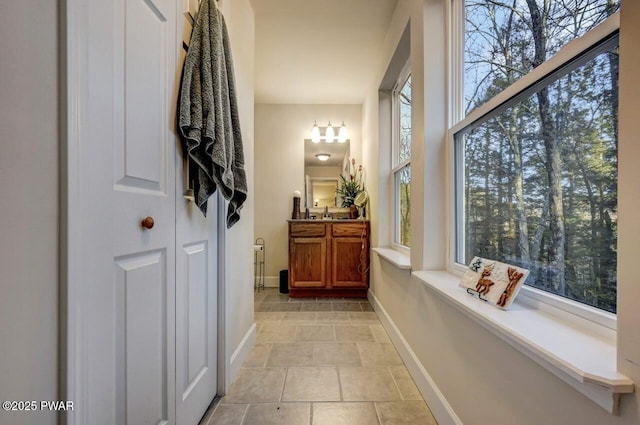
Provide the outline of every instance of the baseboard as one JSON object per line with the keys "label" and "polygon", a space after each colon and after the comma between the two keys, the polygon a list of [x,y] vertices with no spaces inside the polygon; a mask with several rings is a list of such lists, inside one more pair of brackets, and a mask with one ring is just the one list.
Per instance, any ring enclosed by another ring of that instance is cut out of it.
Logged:
{"label": "baseboard", "polygon": [[228,380],[229,386],[235,379],[244,361],[255,344],[256,338],[256,325],[253,323],[234,352],[233,353],[230,358],[230,366],[228,375]]}
{"label": "baseboard", "polygon": [[422,395],[429,407],[439,425],[464,425],[447,401],[402,334],[373,292],[369,289],[368,296],[369,300],[380,319],[382,324],[408,369]]}
{"label": "baseboard", "polygon": [[276,288],[280,287],[279,286],[279,276],[265,276],[264,281],[265,287]]}

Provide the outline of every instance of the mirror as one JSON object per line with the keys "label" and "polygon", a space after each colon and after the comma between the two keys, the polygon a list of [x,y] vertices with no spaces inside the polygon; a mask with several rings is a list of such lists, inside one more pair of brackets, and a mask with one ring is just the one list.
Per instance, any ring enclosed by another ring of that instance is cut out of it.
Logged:
{"label": "mirror", "polygon": [[311,207],[320,208],[328,207],[332,208],[337,205],[336,194],[338,187],[339,180],[331,178],[314,178],[310,179],[311,189],[310,199],[313,201]]}
{"label": "mirror", "polygon": [[[336,197],[336,193],[339,183],[339,177],[346,172],[348,173],[348,169],[350,150],[349,141],[342,143],[327,143],[323,140],[319,143],[313,143],[309,138],[305,142],[305,165],[304,169],[305,177],[305,206],[311,209],[315,208],[322,209],[325,207],[333,208],[340,207],[340,200]],[[330,155],[324,162],[317,158],[323,154]]]}

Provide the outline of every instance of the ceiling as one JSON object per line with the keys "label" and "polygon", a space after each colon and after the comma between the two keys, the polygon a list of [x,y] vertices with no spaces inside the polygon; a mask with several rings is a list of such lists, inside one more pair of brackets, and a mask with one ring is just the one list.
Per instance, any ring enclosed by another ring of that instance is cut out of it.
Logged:
{"label": "ceiling", "polygon": [[398,0],[250,0],[254,8],[256,23],[256,72],[255,102],[261,103],[332,104],[358,104],[363,102],[372,77],[372,71],[378,68],[379,50]]}

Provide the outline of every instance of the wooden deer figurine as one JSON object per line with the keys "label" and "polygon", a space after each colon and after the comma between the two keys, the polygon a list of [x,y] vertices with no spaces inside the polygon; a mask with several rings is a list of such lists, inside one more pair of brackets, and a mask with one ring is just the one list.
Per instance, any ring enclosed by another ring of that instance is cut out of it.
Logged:
{"label": "wooden deer figurine", "polygon": [[515,288],[517,284],[524,274],[517,272],[515,268],[509,267],[507,271],[509,282],[505,289],[501,295],[497,304],[499,306],[504,307],[509,299],[512,295]]}
{"label": "wooden deer figurine", "polygon": [[491,274],[494,268],[495,264],[494,262],[493,264],[485,266],[481,274],[481,278],[478,281],[476,285],[476,290],[479,296],[482,295],[486,295],[490,291],[490,287],[494,285],[494,281],[487,279]]}

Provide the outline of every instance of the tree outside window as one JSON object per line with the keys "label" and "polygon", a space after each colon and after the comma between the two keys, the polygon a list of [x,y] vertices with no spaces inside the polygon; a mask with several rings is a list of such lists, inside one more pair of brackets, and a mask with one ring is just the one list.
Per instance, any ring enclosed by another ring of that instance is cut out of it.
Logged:
{"label": "tree outside window", "polygon": [[394,105],[396,117],[395,121],[393,173],[394,177],[395,221],[395,242],[406,247],[410,247],[410,204],[411,168],[410,164],[411,154],[411,75],[405,75],[399,79],[394,92]]}
{"label": "tree outside window", "polygon": [[[457,231],[463,235],[463,247],[458,247],[457,262],[466,263],[476,255],[516,264],[532,270],[526,284],[614,313],[616,305],[617,225],[618,58],[617,37],[613,36],[600,41],[587,53],[578,57],[567,57],[562,68],[515,98],[509,100],[456,134],[457,166],[462,168],[463,182],[457,186],[459,200]],[[547,60],[570,41],[583,36],[619,9],[619,2],[612,0],[540,0],[480,1],[470,0],[465,3],[465,42],[464,109],[467,114],[490,100]]]}

